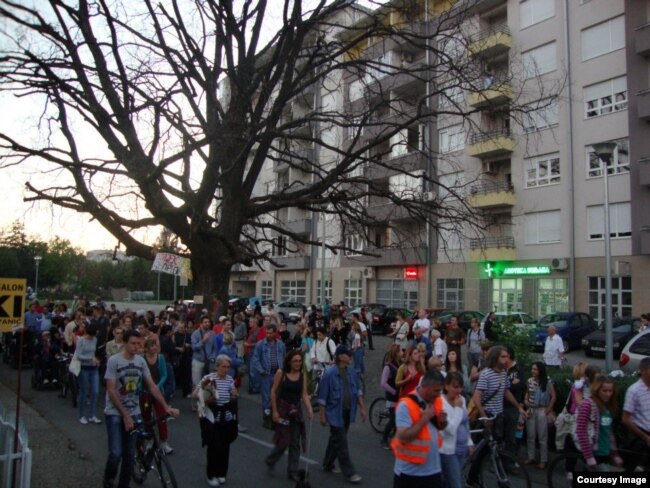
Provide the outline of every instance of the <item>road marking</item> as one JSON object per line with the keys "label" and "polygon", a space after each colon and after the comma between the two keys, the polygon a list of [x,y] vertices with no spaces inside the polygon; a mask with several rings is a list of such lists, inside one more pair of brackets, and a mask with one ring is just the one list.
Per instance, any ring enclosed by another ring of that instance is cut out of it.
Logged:
{"label": "road marking", "polygon": [[[239,436],[258,444],[264,446],[268,448],[273,448],[274,444],[267,442],[247,434],[239,433]],[[313,465],[319,465],[319,462],[304,456],[300,456],[300,460],[306,463]],[[287,455],[288,451],[283,454]]]}

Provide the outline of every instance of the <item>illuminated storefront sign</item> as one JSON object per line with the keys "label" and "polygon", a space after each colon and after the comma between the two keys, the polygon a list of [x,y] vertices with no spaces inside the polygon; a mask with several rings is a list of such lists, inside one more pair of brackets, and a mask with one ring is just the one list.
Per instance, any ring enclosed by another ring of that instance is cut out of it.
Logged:
{"label": "illuminated storefront sign", "polygon": [[418,269],[415,267],[408,267],[404,269],[404,278],[407,280],[417,280],[418,278]]}
{"label": "illuminated storefront sign", "polygon": [[516,276],[539,275],[547,275],[552,273],[552,268],[548,265],[524,266],[513,266],[509,263],[495,262],[488,262],[483,264],[483,268],[482,271],[490,278],[505,276]]}

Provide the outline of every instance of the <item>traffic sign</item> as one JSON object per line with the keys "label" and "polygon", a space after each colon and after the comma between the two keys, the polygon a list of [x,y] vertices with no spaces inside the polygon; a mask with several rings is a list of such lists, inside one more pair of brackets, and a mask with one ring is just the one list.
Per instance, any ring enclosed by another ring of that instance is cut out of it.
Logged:
{"label": "traffic sign", "polygon": [[0,332],[6,332],[11,331],[13,326],[20,324],[24,324],[26,289],[27,288],[26,279],[6,278],[0,278]]}

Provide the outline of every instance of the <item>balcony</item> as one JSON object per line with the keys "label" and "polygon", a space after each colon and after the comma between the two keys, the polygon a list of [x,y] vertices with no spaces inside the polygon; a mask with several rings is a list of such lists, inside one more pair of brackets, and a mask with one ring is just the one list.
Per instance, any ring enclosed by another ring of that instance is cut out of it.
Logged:
{"label": "balcony", "polygon": [[364,175],[370,179],[384,179],[398,174],[397,167],[401,171],[405,171],[412,172],[426,169],[426,157],[421,151],[413,151],[406,154],[394,157],[386,160],[382,160],[381,164],[369,164],[364,167]]}
{"label": "balcony", "polygon": [[650,157],[644,157],[639,159],[639,165],[638,163],[639,173],[639,183],[644,186],[650,186]]}
{"label": "balcony", "polygon": [[312,229],[312,219],[308,218],[303,219],[299,219],[283,223],[283,227],[289,232],[299,235],[310,234]]}
{"label": "balcony", "polygon": [[273,258],[278,264],[278,269],[288,270],[292,270],[309,269],[311,260],[310,256],[294,255],[287,255],[285,256],[277,256]]}
{"label": "balcony", "polygon": [[469,93],[466,97],[466,101],[469,106],[476,108],[480,108],[488,106],[494,106],[506,103],[512,100],[513,96],[513,90],[511,85],[507,83],[502,83],[473,93]]}
{"label": "balcony", "polygon": [[[314,149],[310,148],[302,148],[282,155],[283,160],[277,161],[279,160],[274,161],[273,168],[273,172],[280,173],[287,171],[291,167],[298,168],[304,170],[308,170],[314,162]],[[288,158],[291,158],[291,162],[287,161]]]}
{"label": "balcony", "polygon": [[407,212],[409,211],[404,206],[393,203],[384,198],[376,198],[375,201],[371,200],[368,205],[367,211],[369,216],[378,222],[384,222],[416,218]]}
{"label": "balcony", "polygon": [[512,44],[512,36],[507,24],[500,24],[488,29],[484,30],[471,36],[468,51],[474,56],[479,56],[483,58],[490,58],[511,50]]}
{"label": "balcony", "polygon": [[475,261],[497,261],[506,260],[513,261],[517,259],[516,254],[514,237],[501,236],[499,237],[491,237],[470,239],[470,260]]}
{"label": "balcony", "polygon": [[635,51],[638,55],[646,57],[650,57],[650,23],[647,23],[638,27],[634,31],[634,41]]}
{"label": "balcony", "polygon": [[646,121],[650,121],[650,88],[641,91],[636,94],[637,114],[638,118]]}
{"label": "balcony", "polygon": [[500,129],[472,134],[468,148],[468,154],[473,157],[482,158],[507,155],[514,151],[515,142],[509,129]]}
{"label": "balcony", "polygon": [[378,255],[377,257],[364,255],[348,256],[341,256],[341,267],[356,266],[393,266],[424,265],[428,261],[426,256],[427,250],[426,246],[421,247],[399,247],[377,248],[367,248],[366,252]]}
{"label": "balcony", "polygon": [[470,188],[471,193],[468,199],[468,203],[475,208],[489,210],[505,209],[513,207],[517,201],[512,184],[505,182],[485,182],[480,184],[474,185]]}
{"label": "balcony", "polygon": [[501,5],[507,4],[507,0],[477,0],[474,6],[474,10],[478,13],[481,14],[493,9]]}

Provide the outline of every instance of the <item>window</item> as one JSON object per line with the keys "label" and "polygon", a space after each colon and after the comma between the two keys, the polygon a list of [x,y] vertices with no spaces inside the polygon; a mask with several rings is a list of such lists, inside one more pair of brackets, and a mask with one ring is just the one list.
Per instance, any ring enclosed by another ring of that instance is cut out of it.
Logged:
{"label": "window", "polygon": [[280,301],[288,301],[297,302],[302,304],[306,304],[306,281],[302,280],[285,280],[281,282],[281,294]]}
{"label": "window", "polygon": [[522,61],[524,73],[526,79],[541,75],[556,70],[556,42],[552,42],[547,44],[522,53]]}
{"label": "window", "polygon": [[586,118],[590,118],[627,109],[627,85],[625,75],[617,78],[585,87],[584,94]]}
{"label": "window", "polygon": [[439,149],[440,153],[447,153],[463,149],[465,144],[465,133],[462,124],[457,124],[459,125],[450,126],[439,131]]}
{"label": "window", "polygon": [[261,283],[261,295],[263,300],[272,300],[273,298],[273,281],[271,280],[262,280]]}
{"label": "window", "polygon": [[568,278],[540,278],[538,281],[538,311],[537,315],[541,317],[547,314],[555,312],[569,312]]}
{"label": "window", "polygon": [[559,153],[556,153],[548,155],[532,157],[525,160],[525,188],[532,188],[560,183],[560,162]]}
{"label": "window", "polygon": [[[631,237],[631,214],[629,201],[620,203],[610,203],[609,208],[610,238]],[[604,219],[604,205],[587,206],[588,230],[589,239],[594,240],[603,239],[605,230]]]}
{"label": "window", "polygon": [[450,108],[455,107],[464,102],[463,95],[463,90],[461,86],[456,84],[449,86],[443,86],[441,92],[439,96],[439,109]]}
{"label": "window", "polygon": [[522,310],[523,293],[522,289],[523,279],[493,279],[492,300],[493,310],[499,312],[514,312]]}
{"label": "window", "polygon": [[523,126],[525,132],[531,132],[551,127],[557,125],[559,121],[559,106],[556,98],[537,101],[534,105],[529,105],[528,112],[523,115]]}
{"label": "window", "polygon": [[273,245],[272,256],[284,256],[288,255],[287,242],[287,236],[277,236],[273,241]]}
{"label": "window", "polygon": [[[630,317],[632,314],[632,288],[631,284],[632,280],[630,276],[620,276],[618,277],[612,277],[612,287],[612,311],[615,317]],[[606,315],[605,311],[606,289],[605,278],[601,276],[597,276],[588,278],[589,289],[588,293],[589,309],[589,314],[599,322],[605,319]]]}
{"label": "window", "polygon": [[553,17],[554,15],[555,0],[523,0],[520,4],[520,23],[522,29],[529,26],[540,22],[546,19]]}
{"label": "window", "polygon": [[419,150],[421,147],[421,143],[423,131],[423,127],[417,125],[402,129],[391,137],[391,152],[390,157],[393,158]]}
{"label": "window", "polygon": [[[465,45],[462,34],[457,33],[457,34],[448,35],[440,39],[438,46],[440,52],[449,57],[449,60],[454,61],[459,59],[465,54]],[[444,60],[443,62],[448,62],[448,60]]]}
{"label": "window", "polygon": [[345,279],[344,282],[344,300],[347,305],[351,307],[357,306],[361,304],[363,300],[363,296],[362,279]]}
{"label": "window", "polygon": [[347,127],[348,139],[353,139],[359,137],[363,137],[364,133],[364,128],[365,126],[363,122],[363,118],[359,117],[360,118],[354,118],[350,121],[350,125]]}
{"label": "window", "polygon": [[465,308],[464,303],[464,279],[437,279],[437,307],[453,310],[462,310]]}
{"label": "window", "polygon": [[539,212],[526,214],[526,244],[540,244],[560,242],[561,238],[561,210],[555,210],[553,211]]}
{"label": "window", "polygon": [[365,90],[365,84],[363,79],[357,79],[349,84],[349,97],[350,103],[360,99],[364,96]]}
{"label": "window", "polygon": [[350,256],[355,255],[359,255],[364,249],[364,239],[360,235],[356,234],[346,235],[345,241],[345,245],[347,249],[345,251],[345,255]]}
{"label": "window", "polygon": [[[325,299],[328,299],[331,304],[332,294],[332,284],[331,280],[325,280]],[[316,303],[322,305],[321,296],[322,296],[321,285],[321,280],[317,280],[316,297]]]}
{"label": "window", "polygon": [[585,29],[581,32],[582,54],[582,61],[587,60],[625,47],[625,36],[624,15],[617,17]]}
{"label": "window", "polygon": [[[617,145],[614,151],[613,156],[607,165],[607,174],[612,175],[624,173],[629,173],[630,169],[629,162],[629,139],[624,139],[615,141]],[[603,167],[604,163],[595,153],[592,146],[588,146],[586,150],[587,176],[591,178],[603,176]]]}

